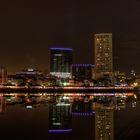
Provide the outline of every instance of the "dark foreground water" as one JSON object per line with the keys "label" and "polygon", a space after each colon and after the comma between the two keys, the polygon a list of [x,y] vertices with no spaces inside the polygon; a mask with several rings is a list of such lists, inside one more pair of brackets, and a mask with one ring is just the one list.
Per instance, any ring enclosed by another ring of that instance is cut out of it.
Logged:
{"label": "dark foreground water", "polygon": [[[1,102],[3,105],[1,109],[0,118],[0,140],[95,140],[95,114],[90,114],[88,107],[87,107],[82,110],[83,106],[79,109],[81,113],[78,112],[74,114],[71,114],[72,111],[77,109],[76,107],[69,110],[69,104],[66,105],[65,109],[58,105],[57,108],[55,102],[51,100],[50,101],[43,99],[40,100],[41,97],[33,97],[32,103],[27,97],[26,99],[22,97],[22,100],[17,97],[12,97],[8,96],[3,98],[6,102],[5,106],[1,99]],[[140,140],[140,102],[137,102],[137,106],[132,106],[132,102],[127,102],[124,109],[116,110],[114,112],[114,140]],[[64,130],[64,132],[53,132],[49,132],[49,130]],[[64,125],[60,127],[58,122],[64,123]],[[58,118],[54,121],[53,118]],[[84,115],[84,110],[86,112]],[[37,100],[36,102],[36,98],[38,98]],[[77,97],[80,98],[82,97]]]}

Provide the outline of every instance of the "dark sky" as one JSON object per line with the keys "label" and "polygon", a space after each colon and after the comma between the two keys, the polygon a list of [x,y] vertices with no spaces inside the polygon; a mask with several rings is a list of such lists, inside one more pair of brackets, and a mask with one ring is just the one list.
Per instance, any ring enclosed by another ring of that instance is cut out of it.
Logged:
{"label": "dark sky", "polygon": [[61,0],[50,1],[48,0],[4,0],[0,2],[0,65],[7,67],[9,72],[14,72],[28,67],[32,68],[45,69],[49,69],[48,65],[49,63],[49,52],[48,48],[52,46],[69,47],[74,48],[74,63],[94,63],[94,33],[105,32],[112,32],[113,34],[114,65],[114,69],[128,72],[132,69],[135,69],[137,73],[139,73],[140,67],[139,63],[140,55],[140,0],[108,0],[104,1],[94,0],[82,2],[83,1]]}

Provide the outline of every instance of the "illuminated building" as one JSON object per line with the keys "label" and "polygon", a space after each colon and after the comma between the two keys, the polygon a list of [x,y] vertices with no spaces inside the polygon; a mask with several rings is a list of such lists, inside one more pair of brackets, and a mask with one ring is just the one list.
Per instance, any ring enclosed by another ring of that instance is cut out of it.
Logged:
{"label": "illuminated building", "polygon": [[94,38],[95,42],[95,78],[97,79],[101,77],[103,77],[107,75],[108,76],[112,76],[113,67],[112,54],[112,33],[102,33],[98,34],[95,34]]}
{"label": "illuminated building", "polygon": [[135,70],[131,70],[131,78],[136,78],[137,76],[136,75]]}
{"label": "illuminated building", "polygon": [[114,82],[116,82],[115,85],[121,85],[119,86],[123,85],[121,86],[126,85],[126,78],[127,80],[125,73],[117,71],[118,72],[114,72],[114,76],[116,81]]}
{"label": "illuminated building", "polygon": [[72,64],[72,77],[76,79],[85,80],[86,79],[87,80],[91,80],[93,77],[93,71],[94,65],[90,64]]}
{"label": "illuminated building", "polygon": [[73,50],[69,48],[50,48],[50,74],[61,78],[71,78],[71,70],[72,60],[72,56]]}
{"label": "illuminated building", "polygon": [[7,69],[3,67],[1,67],[0,70],[0,84],[2,85],[6,84],[7,80],[7,76],[8,78],[7,73]]}
{"label": "illuminated building", "polygon": [[95,140],[113,140],[114,138],[114,125],[113,127],[114,121],[114,111],[112,107],[98,107],[100,108],[96,108],[95,111]]}

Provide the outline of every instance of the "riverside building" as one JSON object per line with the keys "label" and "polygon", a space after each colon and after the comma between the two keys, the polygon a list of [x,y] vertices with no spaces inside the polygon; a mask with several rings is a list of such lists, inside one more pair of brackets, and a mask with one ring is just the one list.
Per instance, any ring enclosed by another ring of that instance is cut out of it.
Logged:
{"label": "riverside building", "polygon": [[70,48],[50,48],[50,74],[60,78],[71,78],[72,74],[71,73],[71,68],[73,57],[72,59],[73,54],[73,50]]}
{"label": "riverside building", "polygon": [[106,76],[112,76],[113,69],[113,65],[112,50],[112,33],[98,33],[100,34],[96,34],[94,35],[95,47],[95,79],[96,79]]}

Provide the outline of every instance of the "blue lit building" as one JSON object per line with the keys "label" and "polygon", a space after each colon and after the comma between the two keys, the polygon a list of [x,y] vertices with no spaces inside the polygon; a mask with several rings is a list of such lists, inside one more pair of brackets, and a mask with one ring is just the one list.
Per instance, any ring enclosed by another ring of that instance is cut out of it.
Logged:
{"label": "blue lit building", "polygon": [[94,65],[92,64],[72,64],[72,74],[73,78],[81,80],[91,80],[93,77],[93,73]]}
{"label": "blue lit building", "polygon": [[71,68],[73,57],[73,50],[70,48],[50,48],[50,74],[61,78],[71,78]]}

